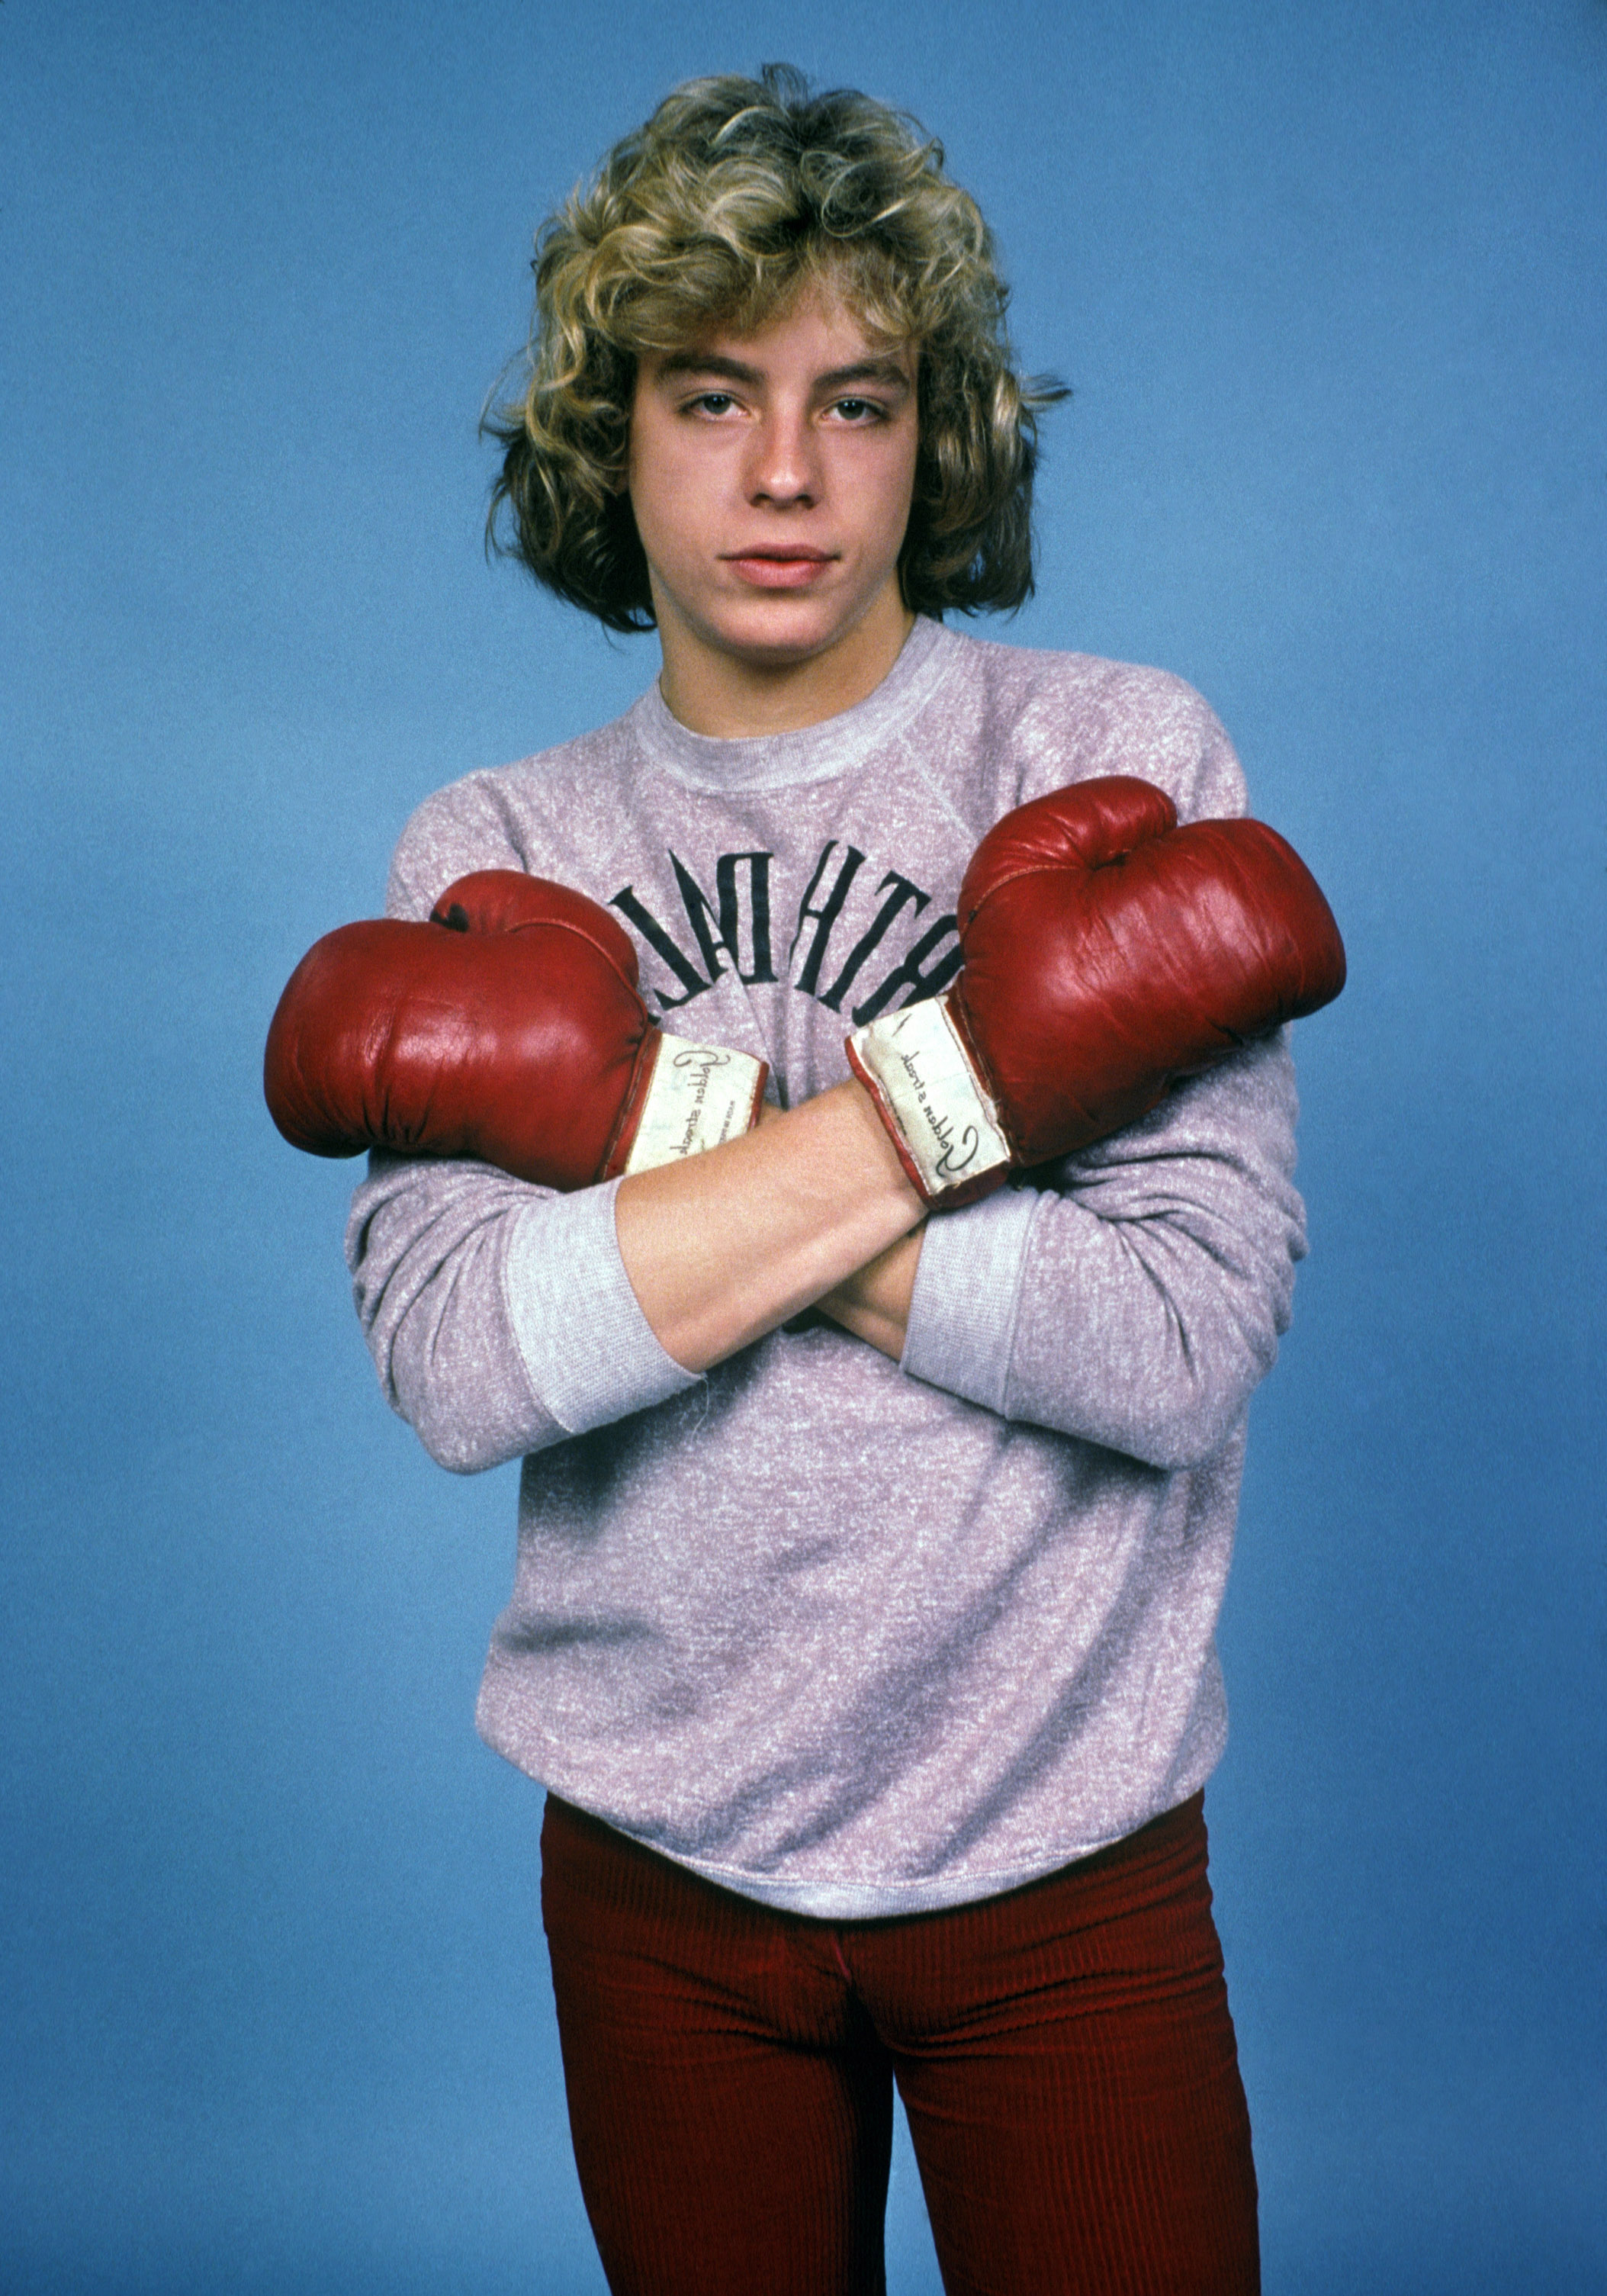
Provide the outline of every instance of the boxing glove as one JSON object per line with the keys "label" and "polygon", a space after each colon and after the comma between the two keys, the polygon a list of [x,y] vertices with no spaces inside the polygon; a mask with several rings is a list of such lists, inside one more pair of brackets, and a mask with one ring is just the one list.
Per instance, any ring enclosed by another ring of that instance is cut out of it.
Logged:
{"label": "boxing glove", "polygon": [[985,1194],[1017,1168],[1066,1154],[1129,1124],[1155,1106],[1176,1079],[1212,1068],[1243,1043],[1332,1001],[1345,983],[1344,948],[1326,900],[1292,848],[1263,823],[1235,818],[1178,825],[1171,800],[1142,779],[1113,775],[1073,785],[1013,810],[983,838],[963,877],[956,914],[964,967],[949,991],[872,1023],[848,1039],[849,1063],[869,1090],[907,1174],[929,1204],[952,1206]]}
{"label": "boxing glove", "polygon": [[566,1191],[695,1153],[752,1128],[763,1096],[768,1065],[750,1056],[668,1036],[653,1023],[638,992],[635,950],[604,908],[561,884],[496,869],[467,875],[447,888],[425,924],[382,919],[347,925],[318,941],[291,975],[271,1022],[265,1055],[264,1092],[275,1121],[288,1141],[316,1154],[343,1157],[376,1145],[407,1152],[481,1159],[527,1180]]}

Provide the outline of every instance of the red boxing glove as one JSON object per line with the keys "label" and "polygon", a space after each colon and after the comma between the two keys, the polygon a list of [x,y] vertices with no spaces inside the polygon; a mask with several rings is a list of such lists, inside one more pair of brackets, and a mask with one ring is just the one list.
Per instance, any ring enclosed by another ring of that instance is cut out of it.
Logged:
{"label": "red boxing glove", "polygon": [[1179,825],[1165,793],[1135,776],[1111,776],[1076,784],[1013,810],[985,836],[965,873],[956,913],[965,966],[951,990],[873,1023],[848,1039],[849,1062],[872,1095],[910,1178],[928,1202],[949,1207],[989,1193],[1010,1169],[1068,1153],[1131,1123],[1155,1105],[1177,1078],[1212,1068],[1244,1042],[1331,1002],[1345,984],[1344,948],[1326,900],[1292,848],[1263,823],[1236,819]]}
{"label": "red boxing glove", "polygon": [[368,1147],[484,1160],[523,1178],[567,1191],[698,1152],[752,1128],[763,1096],[768,1065],[750,1056],[668,1037],[653,1023],[638,992],[636,953],[622,928],[598,904],[558,884],[508,870],[473,873],[447,888],[426,924],[385,920],[348,924],[317,941],[291,977],[271,1023],[265,1056],[264,1091],[275,1124],[291,1144],[324,1156],[351,1156]]}

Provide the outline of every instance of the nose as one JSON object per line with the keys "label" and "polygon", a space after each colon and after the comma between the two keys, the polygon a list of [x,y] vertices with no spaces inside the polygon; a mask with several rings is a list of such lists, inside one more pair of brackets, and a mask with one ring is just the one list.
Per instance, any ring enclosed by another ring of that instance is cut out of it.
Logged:
{"label": "nose", "polygon": [[757,424],[752,438],[749,473],[749,494],[750,502],[778,506],[809,506],[820,497],[820,473],[814,431],[804,409],[771,408]]}

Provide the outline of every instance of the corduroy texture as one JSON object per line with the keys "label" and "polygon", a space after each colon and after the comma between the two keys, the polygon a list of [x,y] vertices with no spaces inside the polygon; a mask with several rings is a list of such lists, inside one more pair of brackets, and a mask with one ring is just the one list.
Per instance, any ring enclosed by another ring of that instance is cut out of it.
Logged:
{"label": "corduroy texture", "polygon": [[553,1798],[546,1806],[543,1890],[577,2162],[611,2289],[627,2296],[869,2296],[885,2286],[881,2246],[895,2077],[906,2103],[947,2296],[1250,2296],[1259,2288],[1254,2166],[1209,1893],[1200,1795],[1109,1849],[1007,1896],[906,1920],[834,1924],[775,1912],[708,1883]]}

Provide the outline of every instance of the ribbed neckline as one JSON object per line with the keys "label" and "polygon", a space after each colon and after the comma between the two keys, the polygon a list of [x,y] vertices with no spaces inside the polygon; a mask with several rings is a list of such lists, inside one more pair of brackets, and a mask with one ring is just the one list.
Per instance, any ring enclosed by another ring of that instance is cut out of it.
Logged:
{"label": "ribbed neckline", "polygon": [[727,739],[701,735],[684,726],[670,714],[656,679],[623,720],[653,764],[688,787],[722,792],[817,783],[852,771],[932,699],[963,641],[929,617],[918,617],[888,676],[862,702],[813,726],[782,734]]}

